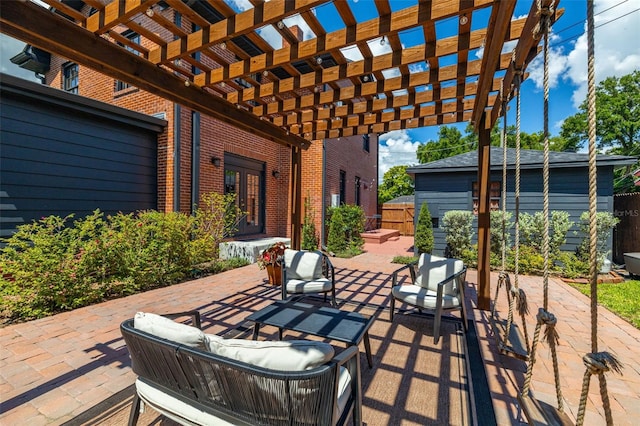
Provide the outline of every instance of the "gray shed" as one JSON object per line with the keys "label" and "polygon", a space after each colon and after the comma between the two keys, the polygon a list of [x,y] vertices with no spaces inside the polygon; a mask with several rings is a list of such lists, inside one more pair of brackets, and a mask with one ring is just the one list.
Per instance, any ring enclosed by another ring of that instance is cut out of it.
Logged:
{"label": "gray shed", "polygon": [[[448,210],[463,210],[474,211],[477,207],[478,155],[477,151],[471,151],[463,154],[408,168],[406,172],[413,176],[415,181],[415,218],[419,216],[419,209],[423,202],[427,202],[434,224],[435,253],[444,253],[446,245],[444,232],[441,227],[441,219]],[[550,169],[549,194],[550,210],[563,210],[569,213],[572,221],[577,223],[582,212],[588,211],[588,154],[568,152],[550,152]],[[542,174],[543,152],[536,150],[521,150],[520,212],[534,213],[542,210],[543,197],[542,193],[543,187]],[[597,155],[597,192],[598,210],[613,213],[613,170],[618,167],[633,164],[638,160],[634,157],[613,155]],[[502,173],[503,161],[502,148],[491,146],[491,209],[501,209]],[[507,152],[507,210],[513,213],[515,209],[515,149],[509,148]],[[582,235],[569,231],[563,250],[573,250],[581,243]],[[576,225],[573,230],[578,231]]]}

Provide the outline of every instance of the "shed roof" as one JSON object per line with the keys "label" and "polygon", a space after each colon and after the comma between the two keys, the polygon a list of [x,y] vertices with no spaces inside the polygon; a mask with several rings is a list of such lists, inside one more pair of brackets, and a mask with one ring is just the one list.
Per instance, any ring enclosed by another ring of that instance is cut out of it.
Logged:
{"label": "shed roof", "polygon": [[382,204],[414,204],[414,195],[407,195],[403,196],[397,197]]}
{"label": "shed roof", "polygon": [[[471,151],[466,153],[411,167],[407,169],[407,173],[413,174],[470,171],[478,171],[478,151]],[[549,155],[549,168],[587,167],[589,154],[585,153],[551,151]],[[522,169],[540,169],[543,165],[543,151],[537,150],[523,150],[520,155],[520,165]],[[605,166],[612,166],[617,167],[634,164],[638,158],[629,156],[598,154],[596,161],[598,167]],[[499,147],[491,147],[490,155],[491,159],[491,170],[501,170],[503,166],[503,149]],[[515,148],[507,148],[507,169],[515,169]]]}

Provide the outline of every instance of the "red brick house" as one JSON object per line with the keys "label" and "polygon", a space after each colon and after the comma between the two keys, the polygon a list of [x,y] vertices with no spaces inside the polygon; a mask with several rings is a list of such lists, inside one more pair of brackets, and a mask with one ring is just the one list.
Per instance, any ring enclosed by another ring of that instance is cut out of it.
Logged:
{"label": "red brick house", "polygon": [[[264,139],[235,127],[99,73],[95,70],[74,64],[63,57],[52,55],[43,81],[47,85],[137,112],[162,118],[168,122],[165,132],[159,136],[157,150],[157,181],[158,195],[157,206],[158,210],[190,212],[205,192],[237,192],[240,205],[248,213],[238,232],[238,236],[290,236],[290,173],[291,153],[289,147]],[[368,217],[377,213],[377,167],[378,145],[377,134],[314,141],[309,149],[302,152],[302,198],[309,198],[315,215],[316,227],[320,231],[326,207],[339,196],[340,202],[361,205]],[[108,34],[137,55],[144,55],[150,42],[145,36],[128,31],[120,32],[117,26]],[[155,13],[162,13],[168,25],[176,25],[191,32],[192,25],[186,16],[181,16],[169,8],[165,10],[156,9]],[[186,60],[173,63],[177,72],[197,74],[201,71]],[[235,79],[220,90],[238,90],[249,86],[251,82]],[[212,48],[212,55],[237,55],[229,47],[219,46]],[[265,47],[256,40],[243,40],[257,48]],[[152,31],[158,34],[168,31],[159,24]],[[267,75],[255,75],[258,81],[268,79]],[[298,30],[298,39],[303,37]]]}

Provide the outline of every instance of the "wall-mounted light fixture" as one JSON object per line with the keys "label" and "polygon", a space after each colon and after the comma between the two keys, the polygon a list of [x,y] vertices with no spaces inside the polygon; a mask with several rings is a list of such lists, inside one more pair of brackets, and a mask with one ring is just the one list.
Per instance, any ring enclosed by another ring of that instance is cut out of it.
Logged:
{"label": "wall-mounted light fixture", "polygon": [[465,13],[459,18],[460,25],[466,25],[468,22],[468,18]]}
{"label": "wall-mounted light fixture", "polygon": [[277,179],[278,178],[280,174],[279,171],[274,169],[273,171],[272,169],[272,176]]}
{"label": "wall-mounted light fixture", "polygon": [[213,156],[212,158],[211,156],[211,164],[212,164],[216,167],[220,167],[221,163],[221,158]]}

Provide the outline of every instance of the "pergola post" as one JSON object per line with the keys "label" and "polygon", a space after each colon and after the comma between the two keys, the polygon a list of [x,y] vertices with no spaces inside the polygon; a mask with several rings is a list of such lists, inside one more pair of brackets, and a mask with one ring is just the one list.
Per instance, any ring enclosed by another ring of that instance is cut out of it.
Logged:
{"label": "pergola post", "polygon": [[301,170],[302,158],[302,152],[300,147],[296,146],[291,146],[291,162],[290,187],[291,223],[291,248],[298,250],[301,248],[301,236],[302,216],[301,212],[302,206],[302,193],[301,186],[302,174]]}
{"label": "pergola post", "polygon": [[[479,141],[478,148],[478,271],[477,275],[478,283],[478,308],[482,310],[490,310],[490,141],[491,129],[481,125],[477,136]],[[483,114],[482,120],[483,124],[485,116]]]}

